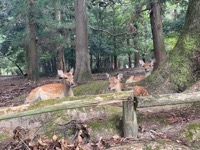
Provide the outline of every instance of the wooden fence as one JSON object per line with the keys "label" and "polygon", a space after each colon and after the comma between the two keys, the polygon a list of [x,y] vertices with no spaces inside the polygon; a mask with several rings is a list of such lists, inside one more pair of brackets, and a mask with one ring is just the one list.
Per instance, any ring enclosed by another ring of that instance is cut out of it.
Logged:
{"label": "wooden fence", "polygon": [[83,96],[73,97],[67,97],[62,99],[52,100],[41,101],[31,104],[26,104],[14,107],[10,107],[0,108],[0,120],[4,120],[9,119],[34,115],[49,112],[57,111],[67,109],[72,109],[84,107],[91,107],[111,104],[119,102],[123,102],[123,125],[124,137],[136,137],[138,132],[136,108],[140,108],[160,106],[173,105],[179,104],[192,103],[200,101],[200,91],[196,92],[188,93],[176,93],[172,94],[154,95],[134,98],[133,91],[125,91],[127,92],[122,92],[106,94],[94,95]]}

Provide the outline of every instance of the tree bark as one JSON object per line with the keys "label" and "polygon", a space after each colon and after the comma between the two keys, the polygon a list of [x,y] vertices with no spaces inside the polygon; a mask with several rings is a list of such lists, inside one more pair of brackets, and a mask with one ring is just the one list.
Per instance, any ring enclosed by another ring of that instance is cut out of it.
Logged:
{"label": "tree bark", "polygon": [[[137,50],[138,46],[138,40],[136,39],[134,39],[134,46],[136,50],[134,52],[134,67],[139,67],[139,58],[140,60],[139,51]],[[136,36],[137,36],[137,35],[136,34]],[[136,38],[136,37],[135,36],[135,38]]]}
{"label": "tree bark", "polygon": [[[58,44],[57,51],[57,63],[56,67],[57,65],[57,70],[63,70],[65,72],[66,70],[65,59],[63,47],[60,47]],[[56,10],[55,11],[55,18],[59,25],[61,24],[61,15],[60,6],[61,8],[60,4],[60,0],[56,0],[55,3]],[[59,32],[59,36],[63,36],[60,34]]]}
{"label": "tree bark", "polygon": [[200,35],[200,22],[196,20],[200,20],[200,1],[198,0],[190,0],[189,2],[188,9],[186,15],[185,24],[181,34],[173,50],[170,52],[169,57],[161,66],[156,72],[152,74],[148,80],[149,82],[147,85],[149,89],[150,90],[155,93],[168,93],[181,92],[183,91],[192,85],[200,76],[200,41],[199,43]]}
{"label": "tree bark", "polygon": [[[131,57],[131,53],[129,51],[128,56],[128,67],[131,68],[132,66]],[[129,48],[130,44],[130,40],[131,39],[127,38],[127,45]]]}
{"label": "tree bark", "polygon": [[28,23],[27,21],[28,36],[29,40],[28,42],[29,44],[27,56],[28,56],[28,65],[26,66],[30,67],[28,69],[28,79],[33,80],[31,81],[37,82],[39,80],[39,76],[38,59],[38,53],[36,43],[36,39],[35,22],[35,14],[34,5],[35,1],[33,0],[28,0],[26,1],[27,5],[28,13],[27,19]]}
{"label": "tree bark", "polygon": [[134,67],[139,67],[139,52],[137,51],[138,52],[134,52],[134,61],[135,59],[134,63]]}
{"label": "tree bark", "polygon": [[155,71],[158,67],[164,60],[166,56],[165,52],[165,48],[163,32],[162,20],[161,13],[161,8],[159,0],[158,2],[152,2],[150,5],[151,9],[150,16],[150,20],[152,32],[153,37],[154,53],[154,54],[156,61],[154,65],[154,69]]}
{"label": "tree bark", "polygon": [[114,69],[118,70],[116,69],[118,69],[117,59],[117,55],[116,48],[117,50],[116,39],[116,35],[115,37],[114,35],[113,40],[114,46],[113,44],[114,54],[113,58],[114,62],[113,61],[114,65]]}
{"label": "tree bark", "polygon": [[76,33],[76,62],[75,77],[75,81],[80,82],[84,82],[89,81],[92,79],[92,75],[90,65],[90,60],[88,48],[88,40],[87,23],[87,19],[86,4],[85,0],[75,0],[75,15]]}

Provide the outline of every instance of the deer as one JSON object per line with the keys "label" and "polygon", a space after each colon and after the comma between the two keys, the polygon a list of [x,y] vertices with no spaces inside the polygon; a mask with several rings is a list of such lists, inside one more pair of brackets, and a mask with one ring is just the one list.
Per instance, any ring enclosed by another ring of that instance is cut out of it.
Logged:
{"label": "deer", "polygon": [[25,104],[26,103],[31,103],[39,100],[43,100],[52,99],[61,98],[69,96],[74,96],[74,94],[72,88],[73,87],[75,86],[73,74],[74,71],[72,67],[69,72],[63,72],[62,70],[58,70],[58,76],[62,78],[63,82],[64,83],[58,83],[46,84],[42,86],[40,86],[34,89],[30,92],[26,98]]}
{"label": "deer", "polygon": [[118,92],[122,91],[123,87],[123,85],[121,83],[121,79],[123,78],[123,74],[121,74],[121,73],[116,76],[118,77],[114,76],[111,76],[107,73],[106,72],[107,79],[108,77],[109,87],[108,86],[109,90]]}
{"label": "deer", "polygon": [[145,71],[145,75],[131,75],[126,81],[126,83],[131,83],[138,82],[144,79],[150,75],[152,74],[150,73],[154,70],[153,69],[154,60],[151,60],[150,64],[149,62],[145,63],[144,62],[143,60],[139,60],[139,62],[144,69]]}
{"label": "deer", "polygon": [[121,74],[121,73],[116,76],[111,76],[107,73],[106,72],[107,79],[108,77],[109,85],[109,90],[119,92],[123,91],[125,89],[132,89],[134,92],[134,96],[148,96],[149,94],[145,87],[141,86],[129,86],[123,85],[121,82],[122,77],[123,79],[123,74]]}

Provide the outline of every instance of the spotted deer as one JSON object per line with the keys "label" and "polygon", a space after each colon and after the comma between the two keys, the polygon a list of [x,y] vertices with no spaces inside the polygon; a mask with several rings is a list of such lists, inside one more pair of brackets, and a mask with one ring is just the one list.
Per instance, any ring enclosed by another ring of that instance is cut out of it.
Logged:
{"label": "spotted deer", "polygon": [[108,77],[109,85],[109,90],[118,92],[122,91],[126,89],[132,89],[134,91],[134,95],[137,96],[148,96],[149,94],[147,90],[146,91],[145,87],[141,86],[131,86],[123,85],[121,82],[121,80],[123,76],[123,74],[119,74],[116,76],[111,76],[107,73],[106,72],[107,79]]}
{"label": "spotted deer", "polygon": [[26,103],[31,103],[40,100],[54,99],[58,98],[62,98],[68,96],[74,96],[72,88],[75,84],[74,85],[73,72],[73,68],[68,72],[63,72],[62,70],[58,70],[58,76],[62,78],[63,82],[64,83],[58,83],[46,84],[42,86],[40,86],[32,90],[26,98],[25,104]]}
{"label": "spotted deer", "polygon": [[140,81],[144,79],[148,76],[152,74],[150,73],[154,70],[153,69],[154,60],[151,60],[150,64],[149,62],[145,63],[144,62],[143,60],[139,60],[139,62],[144,69],[145,71],[145,75],[131,75],[126,81],[126,83],[132,83]]}

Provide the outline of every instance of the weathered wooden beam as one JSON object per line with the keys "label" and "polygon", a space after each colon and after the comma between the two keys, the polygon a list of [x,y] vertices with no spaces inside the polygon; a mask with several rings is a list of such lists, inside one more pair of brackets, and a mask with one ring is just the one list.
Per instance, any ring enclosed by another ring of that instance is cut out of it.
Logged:
{"label": "weathered wooden beam", "polygon": [[152,95],[144,97],[138,97],[138,108],[151,107],[158,106],[173,105],[189,103],[200,102],[200,91],[196,92],[186,93],[174,93],[170,94],[156,95]]}
{"label": "weathered wooden beam", "polygon": [[57,111],[67,109],[72,109],[86,107],[91,107],[105,105],[119,102],[128,100],[127,99],[127,97],[131,95],[132,91],[127,91],[125,92],[113,93],[97,95],[93,95],[74,97],[67,97],[62,99],[48,100],[39,101],[35,103],[31,104],[27,104],[14,107],[10,107],[0,108],[0,120],[10,119],[15,118],[27,116],[35,115],[43,113]]}
{"label": "weathered wooden beam", "polygon": [[[28,104],[15,107],[1,108],[0,109],[0,120],[2,120],[20,117],[29,116],[43,113],[57,111],[67,109],[71,109],[84,107],[88,107],[104,105],[110,104],[123,101],[127,101],[127,98],[132,95],[132,91],[125,91],[127,92],[112,93],[108,94],[94,95],[75,97],[68,97],[61,99],[52,100],[40,101],[33,104]],[[157,95],[153,95],[145,97],[138,97],[138,108],[149,107],[160,106],[171,105],[187,103],[191,103],[195,102],[200,101],[200,90],[199,92],[187,93],[177,93],[169,94]]]}

